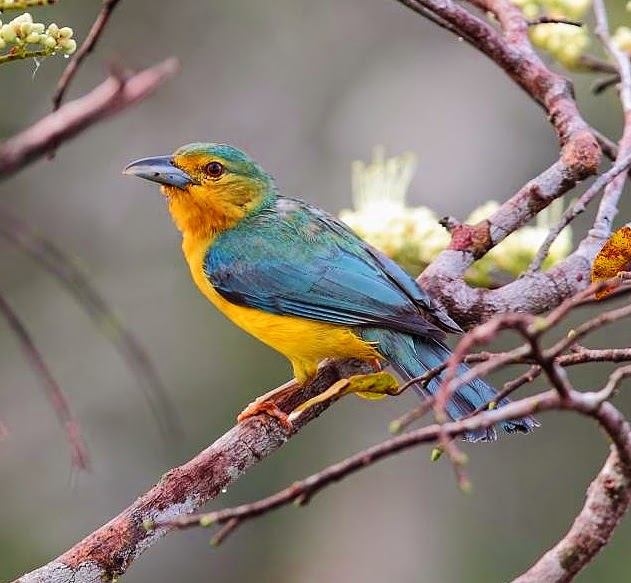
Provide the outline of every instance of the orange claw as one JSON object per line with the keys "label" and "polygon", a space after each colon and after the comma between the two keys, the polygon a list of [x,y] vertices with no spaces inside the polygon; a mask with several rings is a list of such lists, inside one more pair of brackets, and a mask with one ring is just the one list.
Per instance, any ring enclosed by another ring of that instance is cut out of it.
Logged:
{"label": "orange claw", "polygon": [[256,416],[263,414],[276,419],[286,433],[293,433],[293,425],[289,419],[287,414],[281,410],[275,402],[271,400],[258,400],[249,404],[237,417],[237,422],[241,423],[250,418]]}

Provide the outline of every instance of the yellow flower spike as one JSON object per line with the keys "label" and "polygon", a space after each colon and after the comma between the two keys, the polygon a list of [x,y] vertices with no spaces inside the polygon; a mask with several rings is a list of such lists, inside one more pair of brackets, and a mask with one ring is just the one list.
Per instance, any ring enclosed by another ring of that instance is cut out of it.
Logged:
{"label": "yellow flower spike", "polygon": [[[631,268],[631,223],[628,224],[617,230],[604,245],[598,254],[592,266],[591,277],[592,282],[604,281],[617,276],[620,272],[629,271]],[[615,287],[611,286],[595,294],[597,299],[601,299],[609,295]]]}

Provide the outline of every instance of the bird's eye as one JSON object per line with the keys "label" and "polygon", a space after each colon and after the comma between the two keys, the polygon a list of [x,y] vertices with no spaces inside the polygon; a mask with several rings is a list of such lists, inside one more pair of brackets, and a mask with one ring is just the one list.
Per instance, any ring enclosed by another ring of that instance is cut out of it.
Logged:
{"label": "bird's eye", "polygon": [[221,163],[216,161],[212,161],[205,166],[205,171],[207,175],[213,178],[217,178],[221,176],[224,172],[224,167]]}

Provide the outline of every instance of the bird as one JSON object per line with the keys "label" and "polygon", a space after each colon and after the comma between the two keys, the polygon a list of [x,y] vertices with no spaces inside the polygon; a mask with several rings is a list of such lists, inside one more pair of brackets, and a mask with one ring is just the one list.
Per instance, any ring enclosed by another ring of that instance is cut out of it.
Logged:
{"label": "bird", "polygon": [[[174,222],[182,236],[182,250],[195,284],[206,298],[233,323],[288,358],[296,379],[301,385],[313,379],[322,360],[351,358],[388,364],[405,379],[413,379],[446,362],[452,353],[444,342],[446,332],[459,333],[463,331],[397,263],[359,237],[336,217],[305,201],[281,195],[272,176],[243,151],[229,144],[196,142],[182,146],[171,155],[142,158],[127,165],[123,172],[159,184]],[[456,421],[482,408],[500,407],[509,402],[506,398],[496,401],[497,391],[479,377],[458,388],[446,406],[447,416]],[[497,424],[508,433],[529,433],[539,424],[530,416]],[[495,427],[472,429],[462,436],[467,441],[494,441],[498,435]],[[414,388],[423,397],[435,396],[442,379],[438,376]],[[457,367],[457,375],[463,375],[468,369],[463,363]],[[271,410],[262,405],[251,413]]]}

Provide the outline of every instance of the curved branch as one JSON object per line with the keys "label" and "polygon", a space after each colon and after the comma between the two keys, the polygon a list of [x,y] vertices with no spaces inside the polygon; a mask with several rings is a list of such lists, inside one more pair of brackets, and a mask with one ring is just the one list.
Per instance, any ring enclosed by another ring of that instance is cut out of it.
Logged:
{"label": "curved branch", "polygon": [[37,232],[27,223],[0,206],[0,236],[10,242],[29,255],[63,285],[69,293],[73,295],[100,331],[106,335],[126,361],[130,369],[136,376],[148,404],[151,409],[164,436],[172,437],[181,434],[181,427],[168,392],[154,365],[138,339],[124,324],[113,311],[104,298],[93,286],[78,265],[57,246]]}
{"label": "curved branch", "polygon": [[89,465],[88,451],[83,438],[79,423],[73,415],[66,397],[63,391],[55,379],[43,356],[36,346],[31,335],[4,296],[0,292],[0,312],[5,318],[9,326],[17,338],[25,356],[35,373],[39,378],[43,388],[50,400],[60,423],[64,431],[71,449],[73,462],[79,469],[87,469]]}
{"label": "curved branch", "polygon": [[9,176],[54,148],[58,144],[70,139],[88,127],[127,108],[144,99],[177,70],[177,59],[168,59],[153,67],[146,69],[127,78],[122,78],[113,74],[100,85],[87,94],[66,104],[56,111],[46,116],[22,132],[0,144],[0,179]]}
{"label": "curved branch", "polygon": [[573,580],[575,575],[608,543],[615,529],[626,513],[631,503],[631,473],[629,467],[622,464],[616,450],[612,445],[612,450],[598,475],[588,488],[585,503],[566,535],[551,549],[546,552],[528,571],[514,579],[512,583],[539,583],[543,581],[551,583],[567,583]]}

